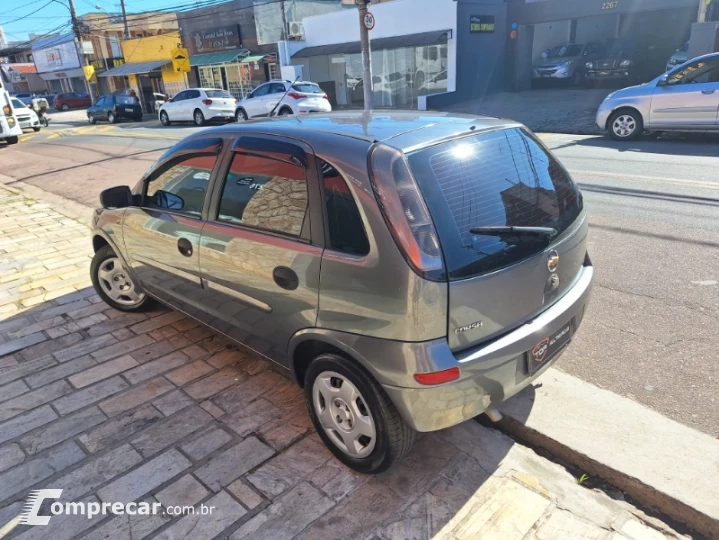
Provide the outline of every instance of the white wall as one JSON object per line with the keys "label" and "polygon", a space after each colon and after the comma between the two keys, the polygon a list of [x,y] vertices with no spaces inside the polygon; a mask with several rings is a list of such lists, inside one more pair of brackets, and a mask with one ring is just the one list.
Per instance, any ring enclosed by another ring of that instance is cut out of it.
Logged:
{"label": "white wall", "polygon": [[571,20],[547,23],[543,23],[534,25],[534,40],[532,56],[532,63],[535,64],[542,60],[541,53],[547,49],[569,41],[571,26]]}
{"label": "white wall", "polygon": [[[370,11],[374,14],[376,22],[375,28],[370,32],[370,38],[374,39],[443,30],[451,30],[451,37],[448,41],[448,91],[454,91],[456,87],[456,45],[457,5],[455,0],[396,0],[371,6]],[[348,9],[323,15],[304,18],[305,41],[288,41],[288,50],[289,56],[306,47],[349,42],[360,40],[359,29],[359,17],[357,9]],[[310,65],[310,77],[316,78],[312,70]]]}
{"label": "white wall", "polygon": [[609,38],[613,38],[617,37],[619,15],[614,14],[602,15],[577,19],[576,40],[577,43],[584,43],[592,41],[598,41],[604,43]]}

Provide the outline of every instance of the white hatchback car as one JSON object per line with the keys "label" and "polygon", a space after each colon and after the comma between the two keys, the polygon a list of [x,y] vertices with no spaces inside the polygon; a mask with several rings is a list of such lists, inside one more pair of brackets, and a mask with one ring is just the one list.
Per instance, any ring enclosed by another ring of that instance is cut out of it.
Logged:
{"label": "white hatchback car", "polygon": [[41,130],[39,119],[36,113],[21,101],[20,99],[13,97],[11,99],[13,108],[17,117],[18,123],[22,129],[32,129],[37,132]]}
{"label": "white hatchback car", "polygon": [[234,119],[237,101],[229,92],[219,89],[195,88],[181,91],[172,99],[162,104],[159,110],[159,120],[163,125],[168,126],[173,122],[180,122],[191,121],[200,126],[211,120],[224,120],[229,121]]}
{"label": "white hatchback car", "polygon": [[274,109],[274,114],[279,115],[303,114],[315,112],[331,112],[332,108],[327,95],[316,83],[309,82],[273,80],[258,87],[238,104],[235,113],[235,117],[238,122],[243,121],[249,118],[269,116]]}

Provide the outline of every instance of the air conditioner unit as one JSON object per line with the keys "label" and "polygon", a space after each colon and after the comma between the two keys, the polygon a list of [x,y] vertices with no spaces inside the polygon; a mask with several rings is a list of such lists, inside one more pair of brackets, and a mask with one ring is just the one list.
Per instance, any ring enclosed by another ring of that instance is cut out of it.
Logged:
{"label": "air conditioner unit", "polygon": [[289,39],[296,40],[304,40],[304,28],[301,22],[290,21],[289,24],[289,30],[288,35]]}

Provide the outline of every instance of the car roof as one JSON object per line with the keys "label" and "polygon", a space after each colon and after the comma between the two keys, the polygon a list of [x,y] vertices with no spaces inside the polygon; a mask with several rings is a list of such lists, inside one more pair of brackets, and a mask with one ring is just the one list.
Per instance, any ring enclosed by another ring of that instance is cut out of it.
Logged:
{"label": "car roof", "polygon": [[509,127],[517,127],[522,125],[510,120],[465,114],[441,112],[384,110],[378,110],[367,113],[360,111],[341,111],[323,114],[315,114],[304,116],[285,116],[233,124],[207,130],[201,133],[233,132],[239,134],[250,132],[287,136],[306,140],[312,145],[311,139],[320,139],[315,135],[331,135],[364,140],[370,143],[391,141],[391,145],[404,150],[417,148],[466,134]]}

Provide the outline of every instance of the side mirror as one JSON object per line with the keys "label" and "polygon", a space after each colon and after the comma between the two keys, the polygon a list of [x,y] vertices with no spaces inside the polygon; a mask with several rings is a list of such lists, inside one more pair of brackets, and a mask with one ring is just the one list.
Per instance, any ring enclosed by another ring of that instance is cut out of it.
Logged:
{"label": "side mirror", "polygon": [[657,86],[667,86],[668,84],[668,80],[666,75],[658,79]]}
{"label": "side mirror", "polygon": [[132,192],[128,186],[116,186],[102,191],[100,195],[100,200],[102,207],[106,209],[117,208],[125,208],[133,205]]}
{"label": "side mirror", "polygon": [[246,95],[246,99],[250,99],[253,98],[253,94],[252,92]]}

